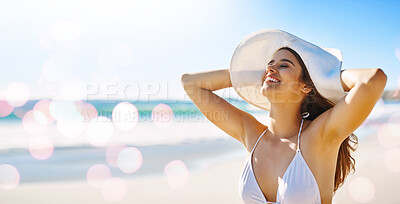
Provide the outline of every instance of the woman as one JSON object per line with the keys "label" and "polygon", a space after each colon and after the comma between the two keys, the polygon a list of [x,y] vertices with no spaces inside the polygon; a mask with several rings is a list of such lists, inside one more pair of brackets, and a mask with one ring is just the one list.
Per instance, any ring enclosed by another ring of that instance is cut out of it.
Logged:
{"label": "woman", "polygon": [[[355,150],[357,139],[352,132],[358,128],[367,117],[383,93],[387,78],[382,69],[350,69],[341,71],[341,51],[316,46],[284,31],[273,29],[264,29],[248,35],[236,49],[232,59],[230,69],[216,70],[182,75],[182,84],[187,94],[203,114],[212,122],[229,135],[241,142],[250,154],[242,174],[239,185],[240,196],[245,203],[331,203],[334,193],[343,183],[346,177],[354,167],[354,160],[349,153]],[[261,123],[248,113],[237,108],[213,93],[213,91],[233,86],[245,101],[269,111],[268,125]],[[212,117],[215,112],[228,112],[228,119],[221,120]]]}

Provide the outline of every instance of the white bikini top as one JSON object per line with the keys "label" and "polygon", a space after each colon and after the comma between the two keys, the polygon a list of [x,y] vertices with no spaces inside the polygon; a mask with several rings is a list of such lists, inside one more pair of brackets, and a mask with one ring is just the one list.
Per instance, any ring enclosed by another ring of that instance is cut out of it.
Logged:
{"label": "white bikini top", "polygon": [[302,127],[304,120],[309,114],[306,111],[306,115],[302,114],[303,118],[301,123],[300,130],[298,134],[296,154],[290,163],[282,178],[278,182],[278,186],[276,198],[276,202],[268,202],[264,196],[262,191],[255,177],[252,166],[252,155],[257,144],[268,128],[261,134],[253,148],[246,162],[239,181],[239,195],[245,204],[273,203],[286,204],[321,204],[320,194],[317,182],[301,153],[299,140]]}

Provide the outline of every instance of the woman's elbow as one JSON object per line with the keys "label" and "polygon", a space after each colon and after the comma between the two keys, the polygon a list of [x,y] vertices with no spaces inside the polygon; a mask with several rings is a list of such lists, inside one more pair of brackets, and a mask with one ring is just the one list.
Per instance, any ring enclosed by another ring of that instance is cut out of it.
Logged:
{"label": "woman's elbow", "polygon": [[383,90],[386,85],[387,80],[387,76],[382,69],[378,68],[377,68],[373,76],[369,81],[369,85],[370,84],[374,86],[374,88],[378,88]]}
{"label": "woman's elbow", "polygon": [[387,76],[382,69],[378,68],[379,69],[376,69],[375,77],[377,78],[377,82],[378,80],[379,82],[384,84],[385,86],[387,81]]}
{"label": "woman's elbow", "polygon": [[187,80],[187,78],[188,74],[186,73],[185,73],[181,75],[181,82],[182,86],[184,86]]}
{"label": "woman's elbow", "polygon": [[190,81],[192,80],[188,78],[190,78],[190,74],[186,73],[184,73],[183,75],[182,73],[181,80],[181,84],[184,89],[186,89],[188,87],[193,86],[193,81]]}
{"label": "woman's elbow", "polygon": [[382,69],[378,68],[376,72],[376,76],[377,74],[379,78],[380,77],[383,82],[384,80],[386,84],[387,79],[387,76]]}

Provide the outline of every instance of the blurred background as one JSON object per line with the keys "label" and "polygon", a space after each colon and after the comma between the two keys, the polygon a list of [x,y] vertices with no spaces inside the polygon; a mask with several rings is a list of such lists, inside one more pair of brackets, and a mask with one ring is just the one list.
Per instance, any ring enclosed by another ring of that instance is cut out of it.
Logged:
{"label": "blurred background", "polygon": [[[221,0],[217,1],[205,0],[140,0],[74,0],[64,1],[36,0],[2,1],[0,14],[0,203],[203,203],[241,203],[238,191],[238,181],[248,153],[240,143],[216,127],[201,114],[185,94],[180,82],[183,73],[229,68],[230,59],[236,46],[248,34],[261,28],[279,28],[320,46],[340,49],[343,54],[343,69],[382,68],[388,77],[385,92],[366,121],[355,133],[361,141],[355,155],[357,172],[348,177],[344,185],[335,195],[333,203],[400,203],[400,135],[400,22],[400,1],[309,1],[305,2],[284,0]],[[267,123],[268,113],[244,102],[231,87],[215,92],[237,107],[252,114],[262,123]],[[227,115],[215,115],[223,119]]]}

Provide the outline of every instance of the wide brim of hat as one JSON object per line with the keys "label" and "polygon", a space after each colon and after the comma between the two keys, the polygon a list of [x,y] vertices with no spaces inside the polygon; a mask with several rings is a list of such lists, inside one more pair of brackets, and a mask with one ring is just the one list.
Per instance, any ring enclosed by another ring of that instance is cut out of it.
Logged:
{"label": "wide brim of hat", "polygon": [[254,32],[245,37],[236,48],[231,58],[230,71],[231,82],[234,89],[245,101],[259,108],[269,111],[271,105],[267,97],[261,94],[261,89],[263,80],[262,77],[267,65],[275,51],[282,47],[289,47],[298,53],[302,59],[318,92],[324,97],[335,104],[344,97],[346,93],[341,85],[340,76],[342,61],[342,54],[340,50],[332,48],[322,48],[315,45],[284,31],[277,29],[263,29]]}

